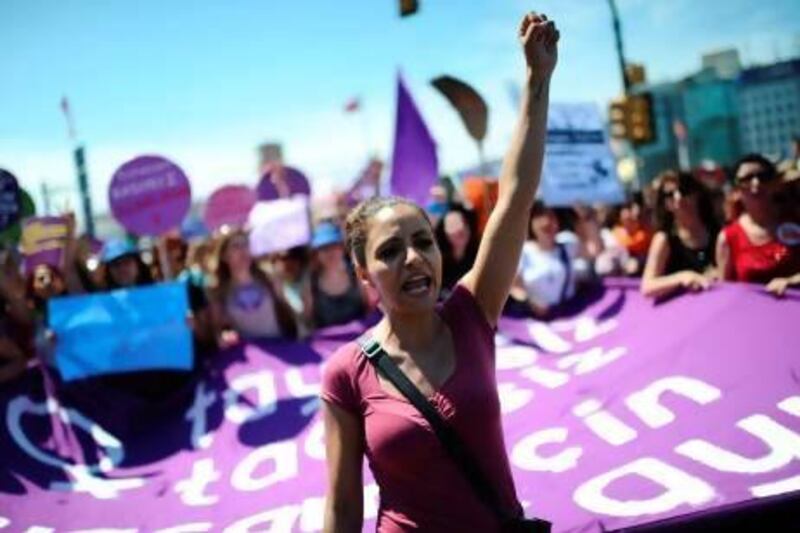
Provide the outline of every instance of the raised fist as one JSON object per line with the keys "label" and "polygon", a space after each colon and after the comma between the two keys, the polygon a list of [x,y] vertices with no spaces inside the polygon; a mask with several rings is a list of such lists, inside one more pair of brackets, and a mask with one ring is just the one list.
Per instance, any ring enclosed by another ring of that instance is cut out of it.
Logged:
{"label": "raised fist", "polygon": [[519,34],[529,72],[534,77],[549,77],[552,73],[557,62],[558,51],[557,46],[560,35],[553,21],[549,20],[545,15],[532,12],[524,16],[520,24]]}

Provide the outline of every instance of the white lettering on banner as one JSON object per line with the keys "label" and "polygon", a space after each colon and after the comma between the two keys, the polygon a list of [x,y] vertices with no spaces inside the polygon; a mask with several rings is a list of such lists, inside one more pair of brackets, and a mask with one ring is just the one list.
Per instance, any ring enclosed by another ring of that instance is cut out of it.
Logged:
{"label": "white lettering on banner", "polygon": [[755,486],[750,489],[752,495],[758,498],[764,498],[792,492],[800,492],[800,476],[794,476],[789,478],[781,480],[775,482],[767,483]]}
{"label": "white lettering on banner", "polygon": [[535,363],[538,357],[537,351],[533,348],[525,346],[515,345],[510,346],[496,347],[496,362],[495,366],[497,370],[511,370],[519,368],[526,367]]}
{"label": "white lettering on banner", "polygon": [[629,408],[645,423],[653,428],[662,427],[670,423],[675,419],[675,415],[659,403],[661,395],[668,391],[681,395],[703,405],[713,402],[721,397],[721,390],[698,379],[682,376],[670,376],[655,381],[644,389],[628,396],[625,401]]}
{"label": "white lettering on banner", "polygon": [[592,340],[597,337],[609,333],[618,327],[618,321],[615,319],[610,319],[599,322],[594,317],[579,317],[575,324],[574,337],[577,342],[586,342]]}
{"label": "white lettering on banner", "polygon": [[538,450],[541,446],[549,444],[562,443],[566,441],[568,434],[568,429],[561,427],[556,427],[538,431],[520,440],[512,449],[512,464],[524,470],[531,471],[560,473],[575,467],[583,453],[581,447],[571,447],[549,457],[545,457],[539,454]]}
{"label": "white lettering on banner", "polygon": [[135,528],[131,529],[132,528],[105,527],[94,527],[91,529],[72,529],[67,533],[137,533],[139,530]]}
{"label": "white lettering on banner", "polygon": [[380,493],[378,485],[376,483],[372,483],[364,486],[363,498],[364,508],[363,516],[365,520],[369,520],[378,516],[379,508],[379,497]]}
{"label": "white lettering on banner", "polygon": [[520,375],[536,383],[551,389],[557,388],[566,384],[569,380],[569,375],[565,373],[543,368],[533,365],[521,371]]}
{"label": "white lettering on banner", "polygon": [[513,383],[498,383],[498,393],[501,406],[501,410],[502,414],[508,414],[518,410],[530,403],[534,396],[534,391],[529,389],[519,388]]}
{"label": "white lettering on banner", "polygon": [[[282,441],[257,448],[251,452],[237,465],[232,474],[231,482],[235,489],[246,491],[255,491],[262,490],[281,481],[287,480],[297,476],[299,472],[297,444],[293,441]],[[267,460],[275,466],[271,472],[258,478],[253,477],[256,469]]]}
{"label": "white lettering on banner", "polygon": [[221,475],[215,468],[213,458],[208,457],[194,462],[192,468],[192,472],[189,478],[175,483],[175,490],[181,497],[182,502],[186,505],[191,506],[207,506],[216,504],[219,500],[219,496],[205,493],[207,486],[220,479]]}
{"label": "white lettering on banner", "polygon": [[323,461],[325,460],[324,423],[318,419],[311,427],[305,440],[304,449],[307,456],[312,459]]}
{"label": "white lettering on banner", "polygon": [[299,526],[300,531],[307,533],[321,531],[324,525],[325,505],[326,502],[324,497],[314,497],[303,500]]}
{"label": "white lettering on banner", "polygon": [[627,349],[623,347],[617,347],[607,350],[601,347],[594,347],[583,352],[562,356],[557,363],[557,368],[564,370],[572,368],[575,375],[579,375],[586,374],[596,370],[618,359],[627,353]]}
{"label": "white lettering on banner", "polygon": [[157,530],[153,533],[205,533],[212,530],[213,526],[212,522],[195,522]]}
{"label": "white lettering on banner", "polygon": [[0,528],[5,528],[11,524],[11,522],[8,518],[1,516],[0,517]]}
{"label": "white lettering on banner", "polygon": [[43,526],[38,526],[34,525],[36,526],[30,526],[27,530],[26,528],[25,533],[53,533],[56,531],[52,528]]}
{"label": "white lettering on banner", "polygon": [[[271,371],[265,370],[259,372],[241,375],[233,379],[223,396],[225,403],[225,417],[233,423],[240,424],[274,413],[277,408],[277,394],[274,375]],[[247,390],[253,388],[257,393],[256,407],[252,408],[241,404],[240,399]]]}
{"label": "white lettering on banner", "polygon": [[26,396],[20,396],[10,401],[7,407],[6,422],[9,433],[20,448],[31,457],[44,464],[58,468],[69,466],[68,462],[61,458],[40,450],[29,440],[22,429],[21,421],[22,415],[29,414],[43,416],[48,416],[57,410],[65,424],[81,428],[92,436],[95,442],[102,449],[99,453],[100,460],[97,465],[88,467],[89,470],[107,472],[122,461],[124,454],[122,443],[99,426],[77,411],[72,409],[63,409],[55,402],[34,403]]}
{"label": "white lettering on banner", "polygon": [[560,336],[550,327],[546,324],[541,322],[534,322],[528,326],[528,331],[533,341],[545,351],[555,353],[565,353],[572,349],[572,344],[567,341]]}
{"label": "white lettering on banner", "polygon": [[608,443],[617,446],[628,443],[636,438],[638,434],[635,430],[623,422],[606,411],[601,410],[602,406],[601,402],[596,399],[588,399],[574,407],[572,411],[574,415],[582,419],[593,432]]}
{"label": "white lettering on banner", "polygon": [[293,526],[299,515],[300,509],[300,505],[287,505],[255,514],[239,520],[224,529],[224,533],[292,533]]}
{"label": "white lettering on banner", "polygon": [[88,493],[97,499],[103,500],[116,499],[120,497],[120,492],[124,490],[130,490],[139,488],[145,485],[144,479],[135,477],[127,478],[103,478],[95,477],[87,466],[79,464],[77,465],[66,465],[62,467],[68,475],[75,481],[71,482],[55,482],[51,483],[50,489],[56,491],[84,492]]}
{"label": "white lettering on banner", "polygon": [[795,416],[800,417],[800,396],[791,396],[778,403],[778,408],[787,413]]}
{"label": "white lettering on banner", "polygon": [[720,471],[745,474],[758,474],[774,471],[785,467],[795,459],[800,459],[800,435],[786,428],[765,415],[755,414],[739,421],[736,425],[747,432],[763,441],[768,446],[768,453],[758,458],[751,458],[745,457],[700,439],[693,439],[685,442],[676,447],[675,451],[696,461]]}
{"label": "white lettering on banner", "polygon": [[208,449],[211,445],[213,441],[213,435],[207,430],[207,419],[206,415],[207,409],[216,401],[217,395],[214,391],[205,392],[204,387],[204,383],[201,382],[196,385],[194,400],[192,405],[186,413],[185,419],[191,423],[191,442],[193,449],[197,450],[202,449]]}
{"label": "white lettering on banner", "polygon": [[[655,458],[644,457],[584,482],[574,492],[573,499],[579,506],[593,513],[604,515],[622,517],[634,517],[668,512],[684,504],[698,506],[710,502],[715,496],[714,488],[704,481]],[[663,487],[664,491],[656,497],[636,500],[619,500],[606,495],[605,490],[611,483],[628,476],[639,476]]]}
{"label": "white lettering on banner", "polygon": [[319,394],[321,390],[321,383],[315,383],[309,384],[305,382],[299,369],[292,368],[286,371],[284,376],[289,394],[296,398],[303,398],[310,397],[309,401],[302,405],[300,411],[303,416],[310,416],[316,412],[320,406]]}

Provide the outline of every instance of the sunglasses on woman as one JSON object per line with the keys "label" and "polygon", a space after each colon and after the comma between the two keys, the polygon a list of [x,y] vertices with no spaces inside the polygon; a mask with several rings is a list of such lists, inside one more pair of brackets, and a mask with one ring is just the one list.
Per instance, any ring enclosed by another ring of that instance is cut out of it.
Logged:
{"label": "sunglasses on woman", "polygon": [[767,183],[773,181],[778,175],[774,173],[766,170],[760,170],[762,171],[753,172],[740,176],[736,177],[736,185],[740,187],[746,187],[750,185],[754,179],[758,179],[760,183]]}

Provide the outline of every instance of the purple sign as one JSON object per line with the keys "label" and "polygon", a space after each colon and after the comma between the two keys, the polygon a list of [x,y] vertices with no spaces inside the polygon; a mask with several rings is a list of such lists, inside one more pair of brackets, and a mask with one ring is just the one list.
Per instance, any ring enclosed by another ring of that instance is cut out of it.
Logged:
{"label": "purple sign", "polygon": [[[588,302],[582,312],[552,323],[504,319],[497,335],[496,374],[504,419],[505,440],[518,494],[528,512],[552,521],[556,532],[600,532],[650,523],[697,512],[712,513],[738,506],[763,506],[777,498],[800,498],[800,357],[800,293],[778,301],[758,287],[720,284],[707,293],[680,297],[658,305],[644,299],[632,283],[610,284]],[[318,397],[321,363],[342,343],[357,336],[365,327],[357,323],[321,332],[305,343],[274,342],[250,343],[209,358],[209,367],[195,378],[172,386],[173,394],[159,401],[132,400],[125,391],[101,382],[70,388],[55,383],[56,396],[48,402],[40,371],[33,367],[21,380],[0,390],[0,524],[12,531],[87,530],[200,532],[213,531],[318,531],[322,528],[326,482],[323,427]],[[365,530],[373,530],[378,510],[378,488],[368,473],[365,477]]]}
{"label": "purple sign", "polygon": [[30,273],[39,265],[46,264],[61,269],[63,252],[68,236],[68,225],[65,217],[51,216],[28,218],[23,222],[21,243],[25,261],[25,271]]}
{"label": "purple sign", "polygon": [[297,195],[311,196],[311,191],[309,182],[305,175],[300,171],[292,167],[281,165],[273,165],[270,169],[265,172],[260,181],[257,188],[257,197],[259,201],[265,201]]}
{"label": "purple sign", "polygon": [[114,174],[109,189],[109,201],[113,215],[125,229],[137,235],[158,236],[178,226],[189,211],[191,200],[191,186],[185,174],[177,165],[160,156],[140,156],[125,163]]}
{"label": "purple sign", "polygon": [[19,186],[17,180],[14,175],[4,169],[0,169],[0,230],[3,230],[15,224],[20,217],[21,205],[21,195]]}
{"label": "purple sign", "polygon": [[240,227],[244,225],[251,210],[256,201],[256,193],[249,187],[242,185],[228,185],[218,189],[209,197],[204,214],[204,221],[207,228],[213,231],[225,225]]}

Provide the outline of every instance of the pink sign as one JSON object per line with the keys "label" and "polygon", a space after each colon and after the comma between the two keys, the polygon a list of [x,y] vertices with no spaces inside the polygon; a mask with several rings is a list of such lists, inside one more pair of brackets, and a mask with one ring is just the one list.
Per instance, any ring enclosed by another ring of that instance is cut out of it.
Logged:
{"label": "pink sign", "polygon": [[256,202],[256,194],[254,190],[244,185],[230,185],[219,188],[209,197],[203,217],[206,227],[211,231],[218,229],[224,225],[241,226],[246,222],[251,209]]}
{"label": "pink sign", "polygon": [[257,192],[258,200],[265,201],[297,195],[311,196],[311,192],[308,180],[302,172],[292,167],[275,165],[265,172],[260,181],[257,188]]}
{"label": "pink sign", "polygon": [[124,163],[114,174],[109,189],[109,201],[114,218],[127,230],[137,235],[158,236],[179,225],[189,210],[191,199],[191,186],[184,172],[175,164],[161,156],[141,156]]}

